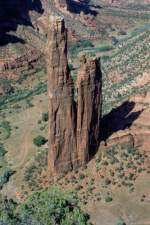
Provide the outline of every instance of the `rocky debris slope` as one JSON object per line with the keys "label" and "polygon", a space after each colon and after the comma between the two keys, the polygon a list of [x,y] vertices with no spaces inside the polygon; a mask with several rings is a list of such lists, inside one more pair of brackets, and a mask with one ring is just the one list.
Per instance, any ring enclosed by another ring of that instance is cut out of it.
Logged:
{"label": "rocky debris slope", "polygon": [[48,42],[46,50],[47,59],[48,81],[49,112],[49,153],[48,162],[50,170],[53,174],[67,171],[76,168],[80,165],[85,165],[89,160],[90,152],[94,150],[98,146],[101,111],[101,75],[99,59],[95,58],[86,60],[84,57],[83,64],[79,70],[77,87],[78,93],[77,105],[74,100],[74,91],[73,82],[69,72],[67,58],[67,33],[65,26],[64,19],[57,17],[52,17],[49,24]]}

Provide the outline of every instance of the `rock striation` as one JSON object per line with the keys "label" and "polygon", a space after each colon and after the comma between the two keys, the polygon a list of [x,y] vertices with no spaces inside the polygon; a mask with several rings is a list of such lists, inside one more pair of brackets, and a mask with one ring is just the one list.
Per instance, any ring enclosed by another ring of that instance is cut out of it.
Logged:
{"label": "rock striation", "polygon": [[77,165],[77,159],[76,136],[76,104],[74,100],[74,91],[73,82],[69,70],[67,58],[67,31],[65,27],[64,20],[61,18],[55,17],[50,18],[50,28],[48,34],[48,40],[46,52],[47,56],[48,74],[48,85],[49,107],[49,148],[50,148],[48,160],[49,167],[51,172],[54,173],[66,172],[66,171],[74,169]]}
{"label": "rock striation", "polygon": [[49,143],[48,166],[51,173],[56,174],[68,171],[84,165],[88,162],[92,153],[98,148],[101,113],[101,104],[102,100],[101,91],[101,74],[99,58],[86,59],[83,55],[81,67],[78,74],[77,87],[78,98],[77,99],[77,104],[74,99],[74,88],[73,81],[70,74],[67,58],[67,32],[63,18],[55,17],[51,17],[50,20],[48,34],[48,40],[46,49],[47,61],[48,83],[49,111]]}
{"label": "rock striation", "polygon": [[42,53],[36,50],[30,50],[28,51],[26,50],[25,54],[20,56],[15,56],[15,54],[13,59],[7,57],[7,59],[2,61],[0,56],[0,78],[4,78],[11,79],[19,80],[20,79],[24,77],[22,76],[28,76],[25,74],[29,74],[31,75],[35,73],[40,70],[42,70],[45,65],[45,61],[44,57]]}
{"label": "rock striation", "polygon": [[77,148],[78,156],[79,160],[82,165],[86,164],[87,160],[88,162],[91,154],[92,155],[97,148],[99,143],[99,138],[100,126],[102,97],[101,92],[102,81],[101,78],[100,62],[99,58],[95,58],[87,59],[83,56],[81,66],[78,73],[77,86],[77,90],[78,98],[77,102],[78,106],[77,111]]}

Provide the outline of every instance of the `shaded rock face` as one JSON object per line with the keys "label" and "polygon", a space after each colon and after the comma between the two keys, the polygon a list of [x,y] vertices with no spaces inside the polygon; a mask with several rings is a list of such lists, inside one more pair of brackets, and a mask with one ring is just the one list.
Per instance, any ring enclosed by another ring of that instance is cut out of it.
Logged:
{"label": "shaded rock face", "polygon": [[50,147],[49,156],[49,167],[52,173],[67,172],[65,171],[71,170],[76,167],[77,163],[76,137],[76,105],[74,99],[74,95],[73,82],[69,72],[68,64],[67,59],[67,32],[64,24],[64,20],[60,18],[51,19],[50,29],[48,34],[47,53],[48,77],[48,84],[49,106],[49,149]]}
{"label": "shaded rock face", "polygon": [[41,0],[23,0],[25,1],[19,0],[0,0],[0,34],[3,33],[7,32],[11,30],[16,30],[18,24],[25,24],[29,25],[31,23],[30,18],[29,12],[30,10],[34,10],[38,12],[38,13],[42,13],[43,12]]}
{"label": "shaded rock face", "polygon": [[86,58],[85,57],[81,66],[78,74],[77,87],[78,98],[77,121],[77,149],[79,160],[82,164],[86,164],[86,162],[89,161],[90,154],[91,156],[97,148],[99,144],[100,121],[101,117],[101,102],[102,104],[101,87],[102,82],[101,79],[100,62],[98,58],[95,58],[86,60]]}
{"label": "shaded rock face", "polygon": [[54,174],[65,172],[77,168],[78,166],[85,165],[89,160],[92,151],[95,151],[98,146],[101,111],[101,75],[99,59],[95,58],[87,60],[85,57],[79,71],[77,85],[78,97],[77,104],[74,100],[74,88],[72,79],[69,71],[67,57],[67,32],[65,28],[64,20],[62,18],[52,17],[50,21],[50,25],[48,33],[48,41],[46,51],[47,59],[48,81],[49,112],[49,147],[48,166],[51,173]]}

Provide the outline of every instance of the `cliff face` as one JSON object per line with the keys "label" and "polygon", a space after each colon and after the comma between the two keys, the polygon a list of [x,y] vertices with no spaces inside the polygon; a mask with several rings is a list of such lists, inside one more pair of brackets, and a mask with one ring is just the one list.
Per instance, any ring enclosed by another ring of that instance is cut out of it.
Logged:
{"label": "cliff face", "polygon": [[0,78],[14,79],[18,80],[26,73],[31,74],[29,73],[34,74],[37,70],[42,69],[45,65],[44,66],[45,62],[43,55],[39,52],[35,50],[31,50],[27,52],[26,53],[26,54],[19,57],[16,56],[16,58],[7,60],[7,61],[2,62],[0,57]]}
{"label": "cliff face", "polygon": [[64,20],[60,18],[52,18],[48,35],[48,40],[46,54],[47,52],[48,77],[48,85],[49,107],[49,144],[50,149],[49,154],[49,167],[52,173],[56,173],[68,171],[73,169],[77,164],[76,138],[76,106],[74,100],[74,95],[73,82],[69,72],[68,64],[67,59],[67,32],[65,28]]}
{"label": "cliff face", "polygon": [[67,32],[65,28],[64,20],[62,18],[52,17],[50,21],[50,25],[48,33],[48,41],[46,51],[47,59],[48,81],[49,111],[49,152],[48,163],[50,172],[53,174],[69,171],[81,165],[85,165],[89,160],[91,154],[98,147],[101,111],[101,75],[99,59],[96,58],[87,60],[85,59],[79,71],[77,85],[78,97],[77,106],[74,100],[74,91],[73,82],[69,72],[67,57]]}
{"label": "cliff face", "polygon": [[95,150],[98,146],[99,134],[100,130],[101,108],[102,97],[101,94],[101,84],[102,84],[101,80],[102,76],[101,75],[99,59],[98,58],[88,59],[87,61],[85,57],[81,66],[78,75],[77,85],[78,99],[77,123],[77,148],[79,160],[82,164],[86,164],[86,163],[89,159],[90,156]]}
{"label": "cliff face", "polygon": [[31,20],[29,11],[31,10],[35,10],[36,12],[41,13],[43,12],[42,5],[42,1],[40,0],[23,0],[25,1],[19,0],[1,0],[0,3],[0,35],[2,32],[2,34],[11,30],[16,30],[18,25],[27,25],[31,24]]}

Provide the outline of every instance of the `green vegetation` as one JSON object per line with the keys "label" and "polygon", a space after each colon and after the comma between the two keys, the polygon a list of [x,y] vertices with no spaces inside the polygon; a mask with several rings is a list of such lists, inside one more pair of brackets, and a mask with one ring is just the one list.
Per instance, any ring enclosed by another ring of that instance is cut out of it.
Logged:
{"label": "green vegetation", "polygon": [[3,158],[6,153],[6,151],[3,144],[1,142],[0,145],[0,158]]}
{"label": "green vegetation", "polygon": [[[120,40],[116,47],[115,51],[113,51],[111,55],[106,55],[102,57],[102,61],[103,83],[103,114],[106,114],[111,111],[111,109],[116,107],[123,102],[127,100],[131,96],[138,94],[145,93],[150,90],[150,84],[149,80],[144,86],[140,86],[140,84],[134,85],[142,78],[143,73],[147,73],[149,69],[149,57],[150,59],[149,48],[150,34],[148,30],[128,40]],[[112,82],[112,75],[117,72],[117,77],[121,79],[116,82]]]}
{"label": "green vegetation", "polygon": [[7,198],[0,196],[0,225],[25,225],[29,224],[36,225],[52,225],[56,224],[57,225],[90,225],[89,218],[88,214],[84,213],[79,206],[79,203],[76,195],[72,193],[60,191],[58,188],[51,188],[51,189],[39,192],[33,194],[27,199],[25,203],[18,204],[12,200],[8,200]]}
{"label": "green vegetation", "polygon": [[5,158],[6,151],[3,144],[1,142],[0,144],[0,189],[2,189],[4,184],[8,182],[10,177],[14,174],[14,170],[13,172],[7,165],[7,161],[6,163]]}
{"label": "green vegetation", "polygon": [[15,103],[22,100],[26,99],[31,96],[38,95],[47,91],[47,84],[43,83],[39,83],[37,86],[32,89],[27,90],[27,89],[15,91],[15,93],[13,93],[13,94],[0,97],[0,107],[1,109],[7,107],[7,104],[10,103]]}
{"label": "green vegetation", "polygon": [[6,167],[0,169],[0,190],[2,188],[4,184],[8,182],[10,177],[14,174],[14,170],[13,172],[10,168],[4,168]]}
{"label": "green vegetation", "polygon": [[47,122],[49,118],[49,116],[48,112],[43,112],[42,115],[42,121]]}
{"label": "green vegetation", "polygon": [[9,138],[11,134],[11,127],[9,122],[7,121],[3,121],[0,125],[0,140],[5,140]]}
{"label": "green vegetation", "polygon": [[106,203],[107,202],[108,203],[113,201],[112,197],[108,196],[105,198]]}
{"label": "green vegetation", "polygon": [[41,185],[40,174],[41,176],[42,171],[47,170],[47,160],[48,150],[46,149],[39,149],[37,153],[34,160],[25,170],[24,179],[27,183],[29,188],[31,189],[38,190]]}
{"label": "green vegetation", "polygon": [[39,135],[40,136],[35,137],[33,140],[33,142],[36,146],[40,147],[46,143],[47,141],[44,137]]}
{"label": "green vegetation", "polygon": [[119,187],[123,185],[123,186],[128,187],[129,191],[134,191],[134,182],[138,177],[139,174],[143,171],[145,171],[146,165],[145,166],[146,158],[146,153],[142,153],[136,148],[131,144],[118,144],[111,147],[110,147],[103,152],[101,156],[101,160],[98,162],[95,158],[96,165],[98,169],[99,172],[104,170],[105,167],[105,176],[103,181],[104,185],[103,186],[107,188],[109,186],[114,184],[118,186]]}
{"label": "green vegetation", "polygon": [[126,223],[121,221],[116,224],[117,225],[126,225]]}
{"label": "green vegetation", "polygon": [[88,48],[94,47],[93,43],[91,41],[87,40],[81,40],[83,41],[79,41],[74,44],[70,46],[69,51],[69,52],[72,57],[76,57],[79,53],[81,51]]}

